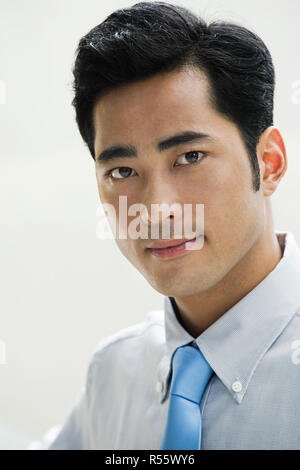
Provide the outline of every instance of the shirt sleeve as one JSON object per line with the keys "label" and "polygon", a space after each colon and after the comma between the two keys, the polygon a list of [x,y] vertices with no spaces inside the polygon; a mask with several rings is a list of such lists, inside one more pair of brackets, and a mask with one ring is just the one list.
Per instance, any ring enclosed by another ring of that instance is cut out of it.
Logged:
{"label": "shirt sleeve", "polygon": [[63,424],[63,425],[58,424],[52,427],[45,433],[40,441],[32,441],[26,450],[87,450],[91,447],[91,442],[89,404],[89,398],[91,386],[91,364],[88,369],[86,384],[80,391],[73,407],[69,412]]}

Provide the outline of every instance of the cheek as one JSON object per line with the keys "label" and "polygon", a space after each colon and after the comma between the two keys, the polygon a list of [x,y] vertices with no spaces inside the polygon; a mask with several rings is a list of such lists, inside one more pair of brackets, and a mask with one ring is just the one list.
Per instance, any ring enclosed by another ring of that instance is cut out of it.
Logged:
{"label": "cheek", "polygon": [[133,248],[129,242],[129,240],[127,239],[117,239],[116,237],[115,242],[118,248],[122,254],[131,264],[134,259],[134,255]]}
{"label": "cheek", "polygon": [[138,249],[139,245],[138,240],[132,240],[128,239],[122,239],[116,240],[116,243],[119,249],[122,254],[137,270],[142,271],[143,271],[143,267],[145,263],[144,257],[142,255],[142,251],[138,251]]}
{"label": "cheek", "polygon": [[251,174],[243,168],[239,168],[232,171],[225,171],[221,172],[213,178],[207,179],[205,188],[200,195],[204,203],[204,226],[206,234],[215,238],[238,237],[240,232],[242,238],[244,233],[254,228],[261,219],[263,215],[263,203],[260,193],[253,193]]}

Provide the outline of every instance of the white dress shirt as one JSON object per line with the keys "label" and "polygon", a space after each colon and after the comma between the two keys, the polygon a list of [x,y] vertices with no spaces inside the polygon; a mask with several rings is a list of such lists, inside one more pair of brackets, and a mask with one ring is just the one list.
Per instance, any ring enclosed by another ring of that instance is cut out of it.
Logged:
{"label": "white dress shirt", "polygon": [[121,330],[99,342],[91,357],[84,386],[61,426],[52,429],[38,442],[33,442],[28,448],[35,449],[159,449],[166,423],[169,401],[169,390],[171,375],[171,357],[176,348],[194,340],[214,371],[201,399],[202,421],[202,449],[300,449],[300,251],[292,233],[275,231],[283,250],[283,257],[273,270],[251,291],[195,339],[183,327],[177,317],[178,313],[174,299],[164,296],[164,309],[150,311],[140,323]]}

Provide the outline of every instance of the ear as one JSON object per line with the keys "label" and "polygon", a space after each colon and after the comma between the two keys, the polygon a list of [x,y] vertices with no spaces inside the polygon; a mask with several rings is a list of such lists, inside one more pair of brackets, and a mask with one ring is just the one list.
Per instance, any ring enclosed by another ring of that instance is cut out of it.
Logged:
{"label": "ear", "polygon": [[287,159],[285,145],[282,137],[278,129],[274,126],[270,126],[261,134],[257,148],[257,155],[261,173],[262,183],[262,189],[265,196],[271,196],[275,191],[287,168]]}

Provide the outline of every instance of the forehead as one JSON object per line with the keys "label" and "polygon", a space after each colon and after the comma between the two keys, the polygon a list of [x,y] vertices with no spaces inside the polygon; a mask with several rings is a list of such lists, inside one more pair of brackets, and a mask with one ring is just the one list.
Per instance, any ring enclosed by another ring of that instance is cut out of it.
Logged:
{"label": "forehead", "polygon": [[155,139],[159,136],[172,134],[174,130],[188,127],[211,133],[219,126],[224,126],[225,119],[218,114],[212,106],[210,100],[211,94],[208,80],[204,72],[197,68],[191,67],[186,67],[175,71],[156,75],[146,79],[119,86],[107,93],[99,99],[94,108],[95,140],[95,149],[111,144],[116,139],[136,142],[151,138]]}

